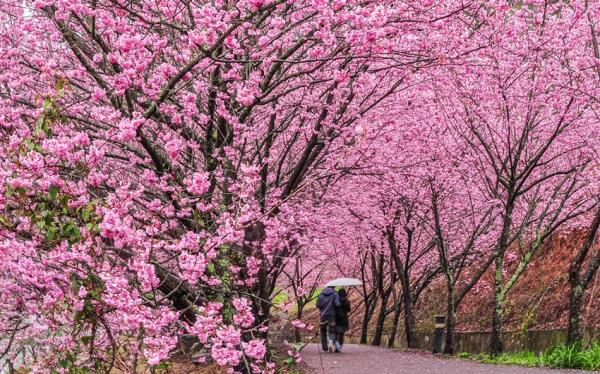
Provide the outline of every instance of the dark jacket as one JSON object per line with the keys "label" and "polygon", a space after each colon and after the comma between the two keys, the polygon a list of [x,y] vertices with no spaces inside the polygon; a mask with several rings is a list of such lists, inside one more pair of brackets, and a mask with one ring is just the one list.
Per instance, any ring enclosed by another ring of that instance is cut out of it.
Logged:
{"label": "dark jacket", "polygon": [[340,304],[339,296],[335,290],[331,287],[327,287],[319,294],[316,305],[319,310],[320,310],[321,320],[331,320],[335,319],[336,315],[336,308],[339,308]]}
{"label": "dark jacket", "polygon": [[349,326],[349,321],[348,314],[351,310],[349,302],[347,298],[340,298],[340,306],[336,310],[336,325],[340,331],[340,332],[344,332],[348,330]]}

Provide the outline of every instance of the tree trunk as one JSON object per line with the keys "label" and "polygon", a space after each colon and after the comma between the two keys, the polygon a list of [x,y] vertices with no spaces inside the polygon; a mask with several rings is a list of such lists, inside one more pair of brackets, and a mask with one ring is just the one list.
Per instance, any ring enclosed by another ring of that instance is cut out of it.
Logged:
{"label": "tree trunk", "polygon": [[514,206],[513,192],[509,191],[508,203],[503,218],[503,225],[495,253],[494,296],[492,326],[492,333],[490,347],[490,354],[497,355],[503,352],[502,337],[502,324],[503,304],[504,298],[502,286],[503,280],[503,275],[504,257],[506,249],[508,245],[510,229],[512,222],[512,215]]}
{"label": "tree trunk", "polygon": [[404,298],[405,325],[405,329],[407,348],[412,349],[418,348],[416,338],[416,320],[414,312],[414,307],[410,296],[406,295]]}
{"label": "tree trunk", "polygon": [[389,297],[384,294],[382,297],[380,310],[378,314],[374,336],[371,344],[375,346],[380,346],[382,337],[385,319],[387,306]]}
{"label": "tree trunk", "polygon": [[570,265],[569,270],[570,295],[568,324],[567,333],[567,344],[571,345],[580,342],[583,337],[583,327],[581,323],[581,311],[583,303],[585,291],[594,275],[600,266],[600,254],[598,254],[592,259],[588,269],[582,277],[581,273],[584,262],[589,251],[594,244],[597,232],[600,227],[600,205],[599,205],[584,242]]}
{"label": "tree trunk", "polygon": [[502,337],[502,307],[495,304],[492,322],[492,331],[490,349],[490,353],[494,356],[501,354],[503,350]]}
{"label": "tree trunk", "polygon": [[361,330],[360,344],[367,344],[368,325],[368,321],[366,313],[363,317],[362,325]]}
{"label": "tree trunk", "polygon": [[396,302],[395,309],[391,331],[387,344],[387,346],[391,348],[394,347],[395,340],[396,338],[397,330],[402,309],[401,305],[401,301],[400,300]]}
{"label": "tree trunk", "polygon": [[[300,343],[302,340],[302,336],[301,332],[299,328],[295,327],[294,330],[294,335],[295,341],[296,343]],[[296,317],[297,320],[301,320],[303,315],[303,312],[304,304],[299,303],[298,305],[298,309]]]}
{"label": "tree trunk", "polygon": [[443,351],[444,354],[448,354],[450,355],[454,354],[455,349],[454,344],[454,334],[456,314],[455,309],[454,291],[454,287],[449,284],[448,287],[447,305],[446,318],[446,332],[445,345]]}
{"label": "tree trunk", "polygon": [[502,255],[496,258],[496,264],[494,284],[494,305],[492,323],[492,332],[490,348],[490,353],[493,355],[497,355],[503,352],[502,335],[503,302],[502,283],[503,276],[502,272],[503,266],[503,257]]}
{"label": "tree trunk", "polygon": [[[406,266],[404,266],[398,253],[398,249],[395,241],[393,231],[389,229],[387,231],[388,245],[397,271],[401,281],[403,296],[404,317],[407,348],[417,348],[416,339],[416,320],[413,305],[410,284],[410,275],[407,261]],[[407,245],[410,250],[412,243],[412,231],[407,230]]]}
{"label": "tree trunk", "polygon": [[365,312],[363,316],[361,331],[360,344],[367,344],[368,334],[368,325],[373,313],[374,306],[376,306],[376,300],[369,304],[365,299]]}
{"label": "tree trunk", "polygon": [[570,290],[569,313],[567,333],[567,344],[569,345],[581,342],[583,335],[583,328],[581,324],[581,312],[583,301],[584,292],[578,275],[571,273],[570,276]]}

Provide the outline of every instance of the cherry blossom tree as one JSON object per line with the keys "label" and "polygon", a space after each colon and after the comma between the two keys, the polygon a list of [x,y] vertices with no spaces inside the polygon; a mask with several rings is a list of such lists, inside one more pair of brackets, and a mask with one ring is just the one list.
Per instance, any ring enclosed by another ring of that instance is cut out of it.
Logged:
{"label": "cherry blossom tree", "polygon": [[[456,312],[462,301],[489,268],[495,258],[491,250],[490,236],[494,233],[492,227],[496,222],[497,215],[493,206],[485,208],[485,201],[479,200],[467,186],[471,181],[456,179],[447,179],[442,182],[430,180],[431,192],[431,206],[433,218],[433,228],[435,235],[440,264],[444,274],[447,289],[446,326],[446,338],[444,348],[444,354],[454,354],[454,333],[456,325]],[[449,173],[444,176],[453,175]]]}
{"label": "cherry blossom tree", "polygon": [[[551,21],[553,12],[548,3],[545,7],[532,6],[516,10],[507,27],[511,30],[506,38],[498,38],[494,41],[499,47],[487,49],[474,66],[467,64],[455,70],[457,100],[443,104],[452,109],[447,118],[455,124],[456,130],[473,151],[468,162],[481,179],[482,185],[491,201],[497,201],[501,208],[501,228],[494,250],[494,306],[491,353],[501,353],[502,310],[506,295],[546,240],[563,225],[587,211],[590,205],[584,194],[585,179],[581,176],[591,159],[586,139],[580,135],[592,128],[587,121],[588,100],[576,92],[582,76],[568,67],[573,58],[564,43],[577,42],[578,33],[569,33],[566,25],[579,16],[578,9],[553,4],[561,14]],[[516,268],[510,270],[505,266],[508,248],[512,246],[519,249]],[[548,24],[554,25],[550,31]]]}
{"label": "cherry blossom tree", "polygon": [[9,333],[8,359],[26,350],[25,361],[33,370],[84,368],[108,371],[114,367],[133,372],[143,365],[156,365],[168,357],[182,331],[196,336],[217,364],[246,371],[271,370],[264,362],[272,293],[289,258],[297,252],[298,234],[289,228],[302,212],[302,196],[317,183],[352,170],[344,158],[368,124],[365,117],[410,85],[413,73],[440,63],[440,56],[452,51],[458,56],[470,50],[463,44],[464,18],[477,17],[481,8],[457,2],[395,2],[246,0],[216,1],[27,0],[20,2],[0,1],[0,96],[1,166],[0,182],[1,330]]}
{"label": "cherry blossom tree", "polygon": [[[176,347],[180,334],[193,335],[215,363],[238,372],[273,372],[267,351],[274,292],[291,289],[299,318],[324,278],[340,274],[363,277],[363,338],[378,307],[374,344],[381,344],[385,319],[393,313],[394,327],[403,312],[408,346],[415,347],[415,307],[422,292],[439,276],[445,277],[448,293],[448,353],[452,350],[452,332],[459,303],[492,264],[494,268],[493,354],[501,351],[503,308],[508,293],[547,240],[563,227],[581,227],[592,216],[597,192],[594,137],[598,128],[596,90],[600,61],[596,37],[598,5],[585,2],[534,1],[516,2],[305,0],[138,0],[0,0],[0,352],[11,362],[18,357],[36,373],[81,368],[101,373],[116,368],[129,373],[162,364]],[[570,341],[578,339],[580,302],[589,278],[598,271],[598,255],[583,269],[597,232],[594,218],[588,237],[570,270],[573,293]]]}
{"label": "cherry blossom tree", "polygon": [[[596,11],[588,6],[541,2],[524,6],[505,6],[506,13],[490,10],[480,23],[494,25],[485,31],[473,35],[474,43],[486,47],[473,52],[459,64],[444,66],[427,72],[423,84],[394,102],[396,108],[386,108],[387,118],[394,118],[396,132],[385,133],[385,126],[376,127],[361,151],[371,162],[371,175],[345,185],[347,198],[355,202],[350,210],[358,220],[370,223],[375,231],[386,226],[382,217],[399,217],[398,212],[407,212],[404,226],[411,229],[416,225],[426,225],[438,251],[439,263],[432,263],[432,247],[422,242],[424,261],[416,266],[421,270],[431,267],[427,274],[436,274],[440,265],[449,286],[448,319],[452,331],[455,311],[463,298],[477,283],[490,266],[494,265],[494,306],[492,353],[500,352],[504,301],[513,286],[549,238],[557,231],[580,225],[594,204],[590,162],[597,147],[591,140],[598,122],[593,113],[589,82],[595,79],[595,61],[579,51],[589,49],[589,26],[583,14]],[[401,258],[396,262],[393,255],[400,252],[390,244],[390,254],[402,279],[400,267],[411,262]],[[383,205],[397,214],[378,214],[373,201],[384,201]],[[389,243],[409,244],[413,235],[409,229],[406,237]],[[461,273],[467,263],[472,270],[467,273]],[[446,348],[452,350],[452,333]],[[429,181],[430,190],[424,189],[424,181]],[[392,220],[391,228],[401,222]]]}
{"label": "cherry blossom tree", "polygon": [[[389,277],[381,276],[374,273],[372,280],[377,296],[381,302],[373,344],[380,344],[384,318],[394,311],[394,322],[400,316],[400,308],[396,303],[388,309],[388,303],[397,282],[400,284],[401,296],[395,299],[402,304],[407,345],[412,348],[416,347],[416,323],[414,309],[420,295],[436,276],[440,275],[440,267],[435,255],[435,238],[427,228],[428,216],[431,212],[426,203],[428,190],[426,180],[402,173],[399,169],[406,172],[411,168],[401,165],[409,165],[424,154],[417,152],[407,155],[400,153],[401,147],[389,146],[395,144],[410,144],[416,150],[422,138],[408,142],[416,133],[406,132],[400,136],[386,138],[375,135],[377,139],[383,139],[377,144],[368,146],[367,155],[377,149],[376,155],[380,158],[372,173],[358,177],[345,185],[346,190],[344,194],[350,215],[369,231],[371,255],[371,270],[388,268]],[[385,278],[390,279],[384,283]]]}
{"label": "cherry blossom tree", "polygon": [[[319,261],[318,257],[314,258],[314,251],[303,251],[303,255],[295,256],[288,266],[283,272],[287,279],[283,284],[287,284],[287,288],[290,292],[290,296],[295,302],[296,309],[295,312],[295,320],[300,321],[304,318],[304,310],[310,303],[315,301],[318,296],[318,291],[325,281],[324,277],[326,268],[321,265],[323,261]],[[296,343],[302,342],[302,327],[298,326],[294,326],[294,339]]]}
{"label": "cherry blossom tree", "polygon": [[[581,311],[586,291],[592,279],[600,267],[600,251],[593,249],[597,240],[597,233],[600,226],[600,208],[598,208],[598,193],[597,184],[593,182],[589,199],[595,200],[596,211],[587,230],[585,238],[568,269],[570,288],[569,313],[567,332],[567,344],[579,344],[583,338],[583,328],[581,320]],[[593,77],[587,81],[591,83],[600,81],[600,49],[598,43],[597,26],[597,10],[594,14],[593,9],[589,9],[589,4],[586,0],[587,19],[591,41],[589,46],[594,58]],[[593,154],[593,158],[597,160],[598,143],[587,144]],[[590,179],[597,180],[597,163],[593,162]],[[595,110],[591,121],[598,121]],[[581,32],[587,31],[583,27]],[[585,92],[592,92],[588,88]],[[586,259],[588,264],[584,266]]]}

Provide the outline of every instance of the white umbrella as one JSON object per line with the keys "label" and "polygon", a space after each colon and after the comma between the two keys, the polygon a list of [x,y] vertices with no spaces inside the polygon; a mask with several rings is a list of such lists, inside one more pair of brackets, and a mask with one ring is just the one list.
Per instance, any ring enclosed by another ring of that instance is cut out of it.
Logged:
{"label": "white umbrella", "polygon": [[362,283],[359,279],[353,278],[338,278],[328,282],[325,286],[328,287],[349,286],[355,286],[362,285]]}

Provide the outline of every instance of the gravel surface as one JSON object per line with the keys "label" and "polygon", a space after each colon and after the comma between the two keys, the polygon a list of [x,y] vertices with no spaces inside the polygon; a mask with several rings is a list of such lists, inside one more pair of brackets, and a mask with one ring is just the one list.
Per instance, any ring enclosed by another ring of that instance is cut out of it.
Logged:
{"label": "gravel surface", "polygon": [[592,373],[588,371],[557,369],[528,368],[519,366],[487,365],[468,360],[450,359],[435,356],[425,353],[412,353],[395,351],[383,348],[357,345],[345,345],[343,353],[326,353],[320,352],[320,345],[310,343],[302,352],[302,358],[311,369],[307,373],[316,374],[422,374],[426,373],[441,374],[560,374]]}

